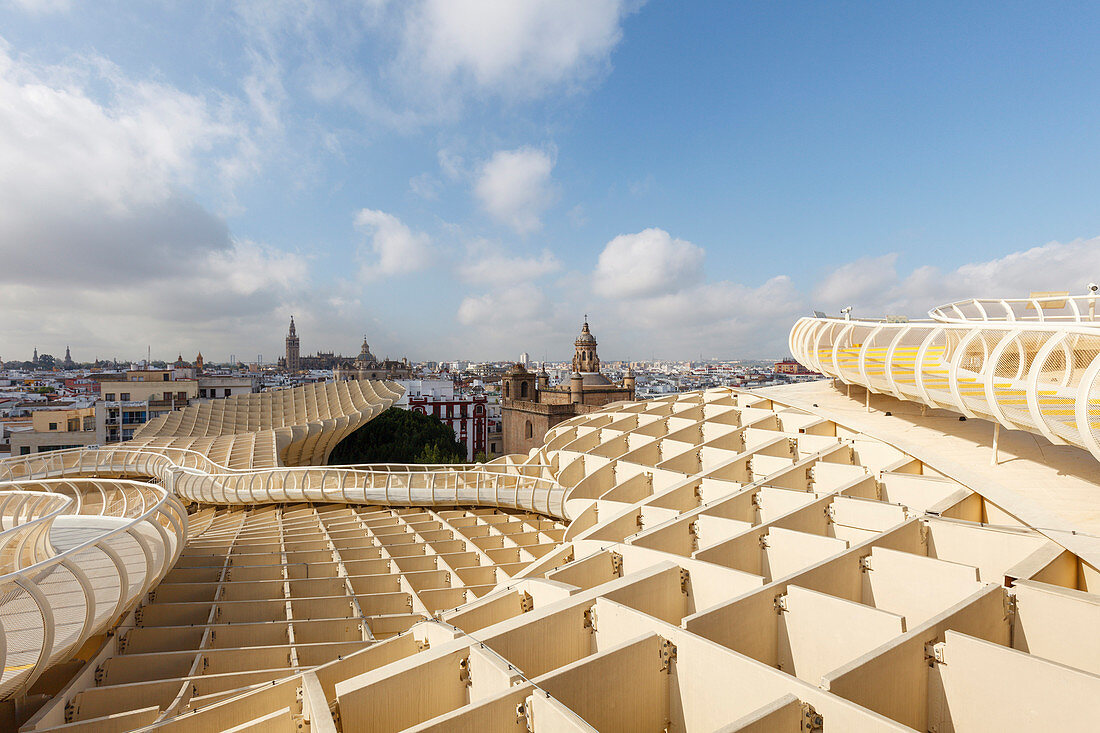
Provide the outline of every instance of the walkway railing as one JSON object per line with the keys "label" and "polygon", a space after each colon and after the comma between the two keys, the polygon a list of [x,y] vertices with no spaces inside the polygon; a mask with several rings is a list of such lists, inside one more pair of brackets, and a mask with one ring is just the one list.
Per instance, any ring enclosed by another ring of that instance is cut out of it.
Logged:
{"label": "walkway railing", "polygon": [[156,586],[178,559],[186,536],[187,518],[182,504],[164,488],[134,481],[87,479],[0,482],[0,610],[0,700],[26,690],[52,664],[67,659],[91,637],[109,630],[150,590]]}
{"label": "walkway railing", "polygon": [[1078,322],[994,321],[951,323],[889,323],[803,317],[791,331],[789,343],[793,355],[805,366],[848,383],[861,385],[877,392],[990,420],[1012,429],[1022,429],[1043,435],[1055,444],[1070,444],[1086,449],[1100,460],[1100,323],[1096,328]]}
{"label": "walkway railing", "polygon": [[929,316],[936,321],[946,323],[988,322],[995,321],[1054,323],[1059,324],[1067,323],[1100,324],[1097,320],[1097,294],[1074,296],[1057,294],[1013,299],[967,299],[935,307],[929,311]]}

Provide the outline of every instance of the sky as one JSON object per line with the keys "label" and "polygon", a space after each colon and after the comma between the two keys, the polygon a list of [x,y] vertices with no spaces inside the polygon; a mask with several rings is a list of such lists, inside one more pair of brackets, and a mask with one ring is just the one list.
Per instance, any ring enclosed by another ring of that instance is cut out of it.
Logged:
{"label": "sky", "polygon": [[1020,297],[1032,291],[1083,292],[1100,268],[1100,4],[755,2],[653,0],[161,1],[0,0],[0,359],[29,359],[33,348],[60,356],[68,344],[76,360],[194,357],[275,360],[293,314],[305,354],[324,349],[354,356],[365,334],[375,355],[423,360],[565,359],[586,313],[604,359],[768,358],[786,356],[789,328],[800,315],[852,306],[854,316],[923,315],[934,305],[968,297]]}

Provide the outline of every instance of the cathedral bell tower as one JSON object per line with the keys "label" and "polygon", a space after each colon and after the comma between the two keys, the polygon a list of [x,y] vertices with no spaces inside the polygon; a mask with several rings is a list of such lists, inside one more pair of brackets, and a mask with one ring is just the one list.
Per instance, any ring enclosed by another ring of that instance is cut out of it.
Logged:
{"label": "cathedral bell tower", "polygon": [[286,340],[286,369],[291,372],[296,372],[300,370],[300,344],[298,335],[297,335],[293,316],[291,316],[289,330]]}
{"label": "cathedral bell tower", "polygon": [[586,315],[581,332],[575,342],[575,353],[572,364],[573,371],[579,373],[595,373],[600,371],[600,363],[597,351],[597,341],[590,331]]}

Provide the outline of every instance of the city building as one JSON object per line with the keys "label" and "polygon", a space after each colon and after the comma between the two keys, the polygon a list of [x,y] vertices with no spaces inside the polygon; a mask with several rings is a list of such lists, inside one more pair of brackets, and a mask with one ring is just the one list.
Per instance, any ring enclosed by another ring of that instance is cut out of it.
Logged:
{"label": "city building", "polygon": [[35,409],[31,413],[31,425],[24,428],[16,428],[10,432],[10,453],[15,456],[81,447],[105,442],[105,433],[103,424],[97,421],[96,407],[89,405],[84,407],[72,408],[59,408],[47,407]]}
{"label": "city building", "polygon": [[571,374],[568,382],[551,387],[549,376],[543,368],[537,375],[531,372],[522,364],[516,363],[502,377],[501,405],[503,450],[505,454],[525,453],[542,443],[543,437],[550,428],[579,414],[585,414],[610,403],[634,398],[635,379],[632,371],[628,368],[621,384],[614,384],[601,373],[596,340],[591,333],[586,316],[581,332],[576,340]]}
{"label": "city building", "polygon": [[288,372],[331,370],[336,379],[387,379],[408,378],[411,374],[411,367],[406,359],[399,361],[384,359],[380,360],[371,353],[365,335],[363,340],[360,352],[357,357],[347,357],[330,352],[321,352],[303,357],[300,352],[300,338],[292,315],[285,343],[285,355],[277,360],[278,367]]}
{"label": "city building", "polygon": [[399,361],[384,359],[380,360],[371,353],[365,335],[359,355],[353,360],[339,362],[334,370],[334,376],[336,380],[357,379],[362,380],[407,379],[411,374],[411,367],[406,359]]}
{"label": "city building", "polygon": [[796,376],[808,376],[817,374],[793,358],[786,358],[775,363],[774,368],[774,373]]}
{"label": "city building", "polygon": [[[343,380],[201,402],[148,422],[127,445],[31,454],[0,461],[5,523],[0,573],[10,583],[0,598],[0,728],[25,731],[157,730],[162,731],[586,731],[861,732],[1094,730],[1100,677],[1100,463],[1092,424],[1100,411],[1100,330],[1087,299],[1063,297],[1061,306],[1040,298],[957,303],[933,311],[930,322],[892,323],[818,317],[799,321],[790,333],[791,350],[807,367],[832,377],[753,390],[719,387],[595,407],[551,427],[533,450],[477,466],[324,466],[332,447],[402,397],[395,383]],[[599,364],[586,338],[584,364]]]}
{"label": "city building", "polygon": [[394,406],[432,416],[451,427],[457,440],[466,446],[467,459],[473,461],[479,454],[489,456],[488,435],[491,427],[488,411],[487,397],[483,393],[467,396],[456,395],[453,382],[446,380],[399,380],[394,381],[404,389],[404,393]]}

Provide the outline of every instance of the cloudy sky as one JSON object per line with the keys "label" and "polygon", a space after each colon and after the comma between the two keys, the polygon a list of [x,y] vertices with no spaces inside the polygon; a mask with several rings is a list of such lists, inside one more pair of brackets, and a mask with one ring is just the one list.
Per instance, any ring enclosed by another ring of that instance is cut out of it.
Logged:
{"label": "cloudy sky", "polygon": [[959,12],[954,3],[756,3],[617,0],[365,0],[361,2],[257,2],[0,0],[0,359],[28,359],[32,348],[59,355],[69,342],[77,359],[204,354],[211,359],[277,357],[291,313],[299,324],[304,354],[323,348],[355,354],[365,332],[376,354],[424,359],[565,358],[585,312],[607,358],[780,357],[793,319],[812,310],[919,315],[940,302],[971,296],[1020,296],[1034,290],[1082,290],[1100,269],[1100,9],[1015,3]]}

